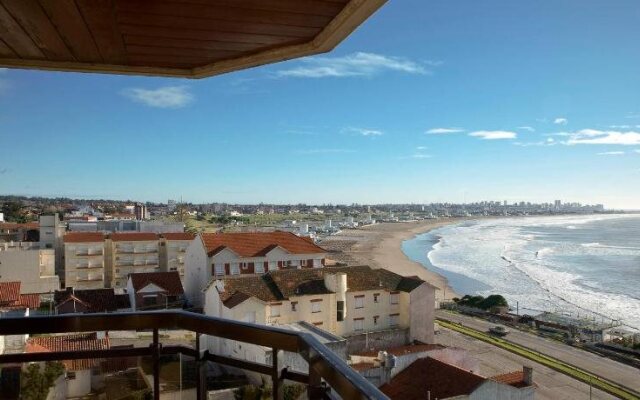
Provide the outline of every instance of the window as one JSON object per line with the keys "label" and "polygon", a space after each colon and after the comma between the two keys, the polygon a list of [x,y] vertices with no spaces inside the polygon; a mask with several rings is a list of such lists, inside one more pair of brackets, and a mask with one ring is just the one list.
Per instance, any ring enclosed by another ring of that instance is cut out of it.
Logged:
{"label": "window", "polygon": [[364,319],[362,318],[357,318],[359,319],[354,319],[354,331],[363,331],[364,329]]}
{"label": "window", "polygon": [[307,260],[302,260],[301,259],[300,264],[302,267],[306,267],[307,265]]}
{"label": "window", "polygon": [[231,265],[231,275],[236,275],[240,274],[239,266],[238,263],[234,263],[232,264]]}
{"label": "window", "polygon": [[296,313],[297,309],[298,302],[291,302],[291,311]]}
{"label": "window", "polygon": [[399,303],[399,296],[398,292],[391,292],[390,295],[390,304],[395,305]]}
{"label": "window", "polygon": [[339,322],[344,321],[344,301],[337,301],[337,321]]}
{"label": "window", "polygon": [[320,259],[314,259],[313,262],[313,266],[314,268],[318,268],[322,266],[321,261]]}
{"label": "window", "polygon": [[157,296],[155,295],[148,295],[143,297],[143,305],[146,306],[152,306],[157,304]]}
{"label": "window", "polygon": [[215,268],[214,266],[215,275],[216,275],[220,276],[225,274],[225,269],[223,264],[214,264]]}
{"label": "window", "polygon": [[378,325],[379,316],[373,316],[373,323],[374,325]]}
{"label": "window", "polygon": [[270,316],[273,317],[279,317],[280,315],[280,311],[281,307],[278,303],[278,305],[271,305],[270,310]]}
{"label": "window", "polygon": [[240,264],[240,268],[243,270],[247,270],[248,268],[248,263],[244,262],[241,262]]}
{"label": "window", "polygon": [[355,296],[354,301],[355,299],[355,309],[360,309],[364,308],[364,300],[365,296],[363,295],[359,295],[361,296]]}
{"label": "window", "polygon": [[390,314],[389,317],[389,326],[392,327],[398,326],[398,320],[399,314]]}
{"label": "window", "polygon": [[318,313],[322,311],[322,299],[318,299],[316,300],[311,300],[311,312],[314,313]]}
{"label": "window", "polygon": [[67,372],[66,376],[67,380],[75,380],[76,378],[76,372],[74,371],[67,371]]}
{"label": "window", "polygon": [[255,270],[254,272],[258,274],[261,274],[265,272],[264,267],[266,263],[258,262],[256,263],[255,264]]}
{"label": "window", "polygon": [[278,262],[274,261],[269,261],[268,264],[268,270],[271,271],[277,270],[278,264]]}
{"label": "window", "polygon": [[373,297],[374,303],[378,303],[379,301],[380,294],[378,293],[374,293]]}
{"label": "window", "polygon": [[255,323],[256,321],[256,312],[247,312],[242,319],[243,322]]}

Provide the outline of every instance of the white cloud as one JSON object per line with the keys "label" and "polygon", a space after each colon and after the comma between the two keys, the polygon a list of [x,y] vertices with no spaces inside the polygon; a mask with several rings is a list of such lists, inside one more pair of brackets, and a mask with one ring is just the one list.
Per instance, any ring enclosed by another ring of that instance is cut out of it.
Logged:
{"label": "white cloud", "polygon": [[380,136],[384,134],[385,133],[379,130],[364,128],[356,128],[352,127],[350,128],[346,128],[344,131],[353,133],[358,134],[362,136]]}
{"label": "white cloud", "polygon": [[458,133],[463,132],[466,130],[460,128],[452,127],[450,128],[434,128],[430,129],[425,132],[427,134],[443,134]]}
{"label": "white cloud", "polygon": [[432,155],[420,153],[416,153],[408,156],[401,157],[401,159],[427,159],[432,158]]}
{"label": "white cloud", "polygon": [[616,156],[620,155],[624,155],[626,153],[623,151],[609,151],[605,152],[597,153],[597,155],[603,156],[612,155]]}
{"label": "white cloud", "polygon": [[494,140],[509,139],[513,139],[517,138],[517,134],[515,132],[507,131],[475,131],[470,133],[469,132],[469,136],[476,137],[480,138],[484,140]]}
{"label": "white cloud", "polygon": [[536,130],[533,127],[529,126],[520,126],[516,128],[520,130],[525,130],[530,132],[534,132]]}
{"label": "white cloud", "polygon": [[194,101],[194,97],[186,86],[168,86],[155,89],[130,88],[123,91],[123,94],[134,101],[151,107],[162,108],[181,108],[186,106]]}
{"label": "white cloud", "polygon": [[562,117],[558,117],[554,119],[553,123],[559,125],[565,125],[569,122],[568,121],[566,118]]}
{"label": "white cloud", "polygon": [[416,150],[426,150],[427,148],[427,146],[418,146],[417,145]]}
{"label": "white cloud", "polygon": [[616,129],[629,129],[633,127],[630,125],[610,125],[609,128]]}
{"label": "white cloud", "polygon": [[316,149],[312,149],[300,150],[296,151],[297,154],[321,154],[342,153],[353,153],[356,151],[354,150],[349,149],[331,148],[320,148]]}
{"label": "white cloud", "polygon": [[559,133],[558,136],[567,136],[568,140],[564,143],[568,145],[587,144],[620,145],[640,145],[640,132],[630,131],[625,132],[617,131],[603,131],[592,129],[584,129],[579,131],[570,133]]}
{"label": "white cloud", "polygon": [[362,52],[358,52],[340,57],[311,57],[300,60],[303,65],[289,69],[281,70],[276,72],[276,76],[285,77],[315,78],[334,77],[370,77],[388,71],[392,71],[413,74],[418,74],[422,75],[431,73],[423,65],[405,58],[386,56],[378,54]]}
{"label": "white cloud", "polygon": [[556,139],[550,138],[550,137],[543,141],[531,142],[514,142],[513,144],[517,146],[523,147],[544,146],[553,146],[559,143],[554,140]]}

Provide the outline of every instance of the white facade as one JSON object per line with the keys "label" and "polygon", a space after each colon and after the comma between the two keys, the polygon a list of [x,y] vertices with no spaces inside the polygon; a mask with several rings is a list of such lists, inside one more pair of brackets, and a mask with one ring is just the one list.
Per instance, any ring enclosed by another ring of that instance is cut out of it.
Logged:
{"label": "white facade", "polygon": [[65,286],[77,289],[98,289],[106,287],[105,264],[105,241],[99,242],[65,243],[64,247],[65,251]]}
{"label": "white facade", "polygon": [[181,281],[184,283],[185,268],[186,252],[192,240],[172,240],[164,239],[161,254],[162,263],[161,264],[163,273],[164,272],[178,271]]}
{"label": "white facade", "polygon": [[14,247],[7,243],[0,244],[0,280],[4,282],[17,281],[21,282],[21,294],[31,294],[36,293],[40,294],[53,292],[60,289],[60,282],[58,277],[55,272],[55,253],[53,249],[41,249],[30,242],[26,242],[18,243],[14,242]]}
{"label": "white facade", "polygon": [[125,288],[127,283],[127,278],[130,273],[152,272],[160,272],[159,249],[159,240],[129,241],[118,241],[108,240],[108,244],[110,252],[107,262],[111,265],[108,269],[111,273],[110,283],[112,288]]}

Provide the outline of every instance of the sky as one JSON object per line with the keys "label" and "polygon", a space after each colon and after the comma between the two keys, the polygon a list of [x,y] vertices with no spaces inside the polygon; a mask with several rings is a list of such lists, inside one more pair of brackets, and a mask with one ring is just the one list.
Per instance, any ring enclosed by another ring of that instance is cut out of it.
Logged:
{"label": "sky", "polygon": [[391,0],[331,53],[198,80],[0,69],[0,194],[54,196],[149,201],[176,199],[193,202],[274,203],[398,203],[469,202],[481,200],[549,202],[555,200],[604,203],[607,208],[640,208],[640,33],[640,4],[635,0],[542,0],[538,1],[486,0]]}

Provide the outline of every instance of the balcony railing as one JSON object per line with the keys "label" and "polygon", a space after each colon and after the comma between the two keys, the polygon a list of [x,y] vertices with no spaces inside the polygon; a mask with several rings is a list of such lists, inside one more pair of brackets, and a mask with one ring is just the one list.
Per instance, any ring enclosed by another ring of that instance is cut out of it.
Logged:
{"label": "balcony railing", "polygon": [[[336,399],[336,394],[343,399],[388,399],[378,389],[310,334],[243,322],[234,321],[181,311],[155,311],[134,313],[40,316],[21,318],[5,318],[0,320],[0,335],[10,335],[68,333],[100,331],[126,331],[153,330],[153,342],[147,347],[100,350],[6,354],[0,355],[0,367],[5,364],[63,360],[92,359],[131,357],[151,357],[153,361],[153,395],[155,400],[160,399],[160,356],[170,354],[184,354],[195,358],[200,373],[196,374],[196,392],[198,400],[206,400],[206,366],[210,362],[254,372],[272,377],[272,399],[277,400],[283,397],[284,380],[301,383],[306,386],[309,399]],[[200,335],[208,335],[272,348],[272,361],[270,365],[252,362],[211,353],[200,348]],[[196,333],[196,347],[163,345],[159,342],[159,331],[170,329],[187,330]],[[278,366],[279,350],[300,354],[308,363],[308,374],[294,372]]]}

